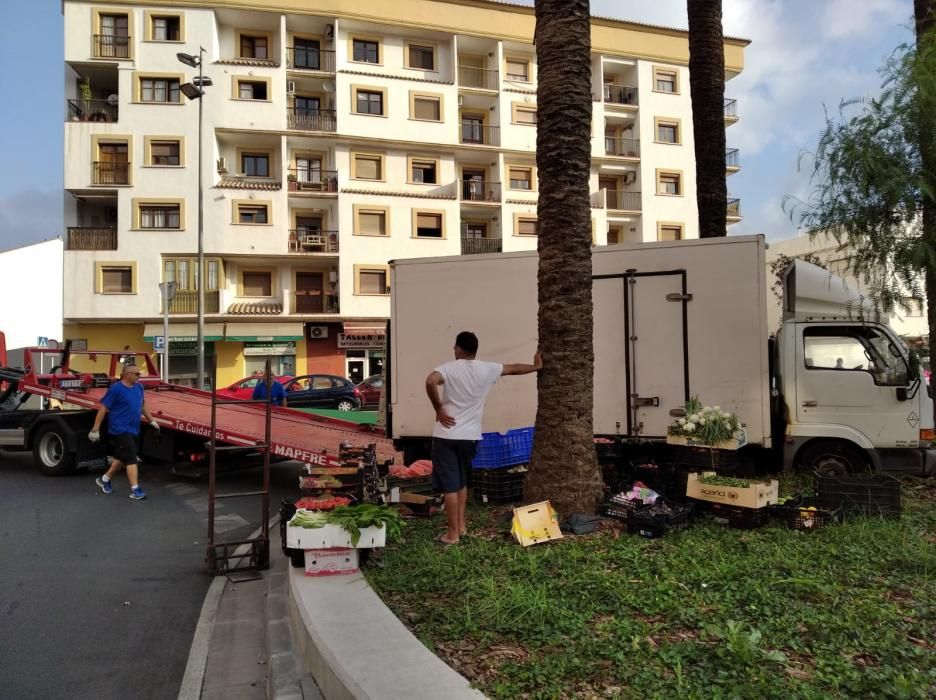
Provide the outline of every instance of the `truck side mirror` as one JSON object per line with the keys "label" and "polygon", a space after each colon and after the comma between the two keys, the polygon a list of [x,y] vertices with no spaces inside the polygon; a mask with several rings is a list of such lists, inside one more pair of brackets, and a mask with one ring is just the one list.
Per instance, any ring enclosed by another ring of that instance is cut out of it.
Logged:
{"label": "truck side mirror", "polygon": [[896,397],[898,401],[903,402],[907,401],[909,397],[907,387],[898,387],[896,390]]}

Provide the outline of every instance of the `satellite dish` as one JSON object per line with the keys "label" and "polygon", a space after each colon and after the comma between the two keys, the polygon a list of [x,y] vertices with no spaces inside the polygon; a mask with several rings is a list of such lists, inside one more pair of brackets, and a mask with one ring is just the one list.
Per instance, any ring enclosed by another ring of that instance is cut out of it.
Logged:
{"label": "satellite dish", "polygon": [[335,92],[335,85],[332,81],[327,81],[323,83],[323,90],[327,93],[331,93]]}

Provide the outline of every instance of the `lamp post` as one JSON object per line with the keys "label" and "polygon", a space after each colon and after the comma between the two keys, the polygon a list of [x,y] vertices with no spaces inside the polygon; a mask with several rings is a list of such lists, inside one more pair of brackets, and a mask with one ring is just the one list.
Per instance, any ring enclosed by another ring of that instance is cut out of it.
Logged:
{"label": "lamp post", "polygon": [[197,353],[196,386],[201,389],[205,389],[204,321],[205,296],[204,291],[203,208],[203,166],[202,149],[203,97],[205,93],[204,88],[212,84],[211,79],[203,75],[203,64],[205,49],[200,47],[198,56],[177,52],[177,59],[182,63],[193,68],[198,68],[198,75],[192,82],[181,84],[180,89],[188,100],[198,100],[198,170],[198,215],[197,238],[197,319],[196,346]]}
{"label": "lamp post", "polygon": [[163,335],[164,341],[161,368],[162,380],[165,384],[169,382],[169,309],[171,302],[174,297],[177,287],[177,281],[161,282],[159,286],[161,293],[163,305]]}

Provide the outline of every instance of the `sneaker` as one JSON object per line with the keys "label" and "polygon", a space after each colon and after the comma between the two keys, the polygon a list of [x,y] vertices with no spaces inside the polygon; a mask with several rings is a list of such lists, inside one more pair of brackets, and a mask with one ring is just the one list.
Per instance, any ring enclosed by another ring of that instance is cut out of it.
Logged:
{"label": "sneaker", "polygon": [[96,483],[100,488],[103,493],[108,494],[112,493],[113,489],[112,483],[108,481],[104,481],[101,477],[96,478]]}
{"label": "sneaker", "polygon": [[146,498],[145,492],[143,492],[142,488],[138,486],[139,487],[132,488],[130,493],[129,498],[136,500],[142,500]]}

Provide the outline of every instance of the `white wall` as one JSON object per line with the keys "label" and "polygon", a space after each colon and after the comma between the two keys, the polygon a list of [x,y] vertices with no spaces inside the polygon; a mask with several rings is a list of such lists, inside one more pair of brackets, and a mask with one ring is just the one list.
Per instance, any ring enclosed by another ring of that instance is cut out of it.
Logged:
{"label": "white wall", "polygon": [[0,330],[5,334],[7,347],[14,348],[36,345],[39,336],[62,341],[62,286],[63,242],[58,238],[31,245],[0,252]]}

